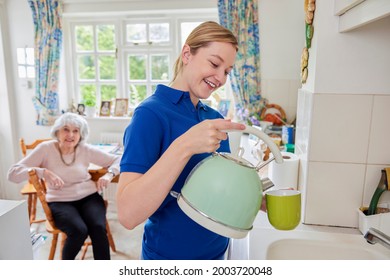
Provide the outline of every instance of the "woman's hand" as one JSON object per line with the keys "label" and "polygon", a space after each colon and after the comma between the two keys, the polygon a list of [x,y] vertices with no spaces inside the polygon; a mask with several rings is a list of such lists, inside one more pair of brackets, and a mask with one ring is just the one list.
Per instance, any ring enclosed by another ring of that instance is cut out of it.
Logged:
{"label": "woman's hand", "polygon": [[108,184],[110,183],[113,178],[114,177],[112,173],[106,173],[106,174],[99,178],[96,184],[97,189],[99,193],[103,191],[104,188],[107,188]]}
{"label": "woman's hand", "polygon": [[265,196],[264,194],[262,197],[262,200],[261,205],[259,210],[265,212],[267,212],[267,209]]}
{"label": "woman's hand", "polygon": [[44,169],[43,176],[49,187],[51,187],[55,189],[61,189],[64,185],[64,181],[57,175],[51,171],[47,169]]}
{"label": "woman's hand", "polygon": [[194,126],[181,136],[183,140],[187,143],[190,150],[191,154],[210,153],[216,151],[220,146],[220,142],[228,138],[226,131],[231,130],[244,130],[246,125],[242,124],[233,122],[231,120],[221,119],[215,119],[213,120],[206,120]]}

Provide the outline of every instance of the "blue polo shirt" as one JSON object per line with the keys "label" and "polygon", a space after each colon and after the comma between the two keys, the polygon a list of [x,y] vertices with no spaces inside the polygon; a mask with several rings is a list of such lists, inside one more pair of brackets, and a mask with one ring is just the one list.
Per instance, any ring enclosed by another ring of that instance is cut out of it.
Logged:
{"label": "blue polo shirt", "polygon": [[[136,108],[131,121],[124,134],[124,152],[121,162],[121,172],[127,172],[146,173],[155,163],[167,149],[174,140],[193,126],[206,119],[224,118],[217,111],[199,102],[195,108],[190,99],[189,93],[173,89],[163,85],[158,85],[154,94],[148,98]],[[142,247],[142,258],[147,259],[218,259],[222,258],[227,248],[229,240],[204,228],[193,221],[179,208],[176,198],[168,195],[154,214],[145,223]],[[205,153],[193,155],[171,189],[180,193],[188,175],[195,165],[211,154]],[[228,141],[221,141],[221,146],[218,151],[230,152]]]}

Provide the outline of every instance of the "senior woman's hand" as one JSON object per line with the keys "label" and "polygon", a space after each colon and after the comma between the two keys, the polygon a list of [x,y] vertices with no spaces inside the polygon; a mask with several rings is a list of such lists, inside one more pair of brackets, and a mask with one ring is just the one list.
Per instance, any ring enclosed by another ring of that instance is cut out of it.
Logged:
{"label": "senior woman's hand", "polygon": [[53,172],[47,169],[44,169],[43,176],[45,180],[48,184],[47,185],[52,188],[55,189],[60,189],[63,187],[64,183],[64,181],[57,175]]}
{"label": "senior woman's hand", "polygon": [[99,193],[103,191],[104,188],[107,188],[108,184],[110,183],[114,176],[110,173],[106,173],[106,174],[99,178],[96,185]]}

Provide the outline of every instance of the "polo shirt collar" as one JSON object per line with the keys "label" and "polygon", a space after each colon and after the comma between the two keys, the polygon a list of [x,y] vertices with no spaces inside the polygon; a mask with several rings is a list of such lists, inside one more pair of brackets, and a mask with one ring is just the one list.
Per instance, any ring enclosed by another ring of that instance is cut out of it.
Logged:
{"label": "polo shirt collar", "polygon": [[179,90],[169,87],[165,85],[160,84],[158,85],[157,86],[156,91],[157,93],[161,93],[173,103],[173,104],[177,104],[183,97],[188,97],[189,99],[189,92]]}
{"label": "polo shirt collar", "polygon": [[203,110],[208,111],[208,107],[200,101],[198,103],[198,109],[202,108]]}
{"label": "polo shirt collar", "polygon": [[[190,98],[189,92],[180,90],[174,89],[165,85],[159,84],[157,87],[156,92],[160,92],[164,94],[172,103],[175,104],[179,103],[181,99],[186,98]],[[200,100],[197,105],[197,109],[201,108],[206,111],[208,111],[208,109]],[[169,93],[167,94],[164,93]]]}

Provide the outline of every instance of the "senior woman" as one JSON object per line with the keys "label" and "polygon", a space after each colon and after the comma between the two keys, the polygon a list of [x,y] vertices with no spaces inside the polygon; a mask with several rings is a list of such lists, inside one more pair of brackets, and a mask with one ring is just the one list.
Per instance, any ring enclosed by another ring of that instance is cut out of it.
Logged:
{"label": "senior woman", "polygon": [[[91,237],[94,259],[110,259],[109,244],[106,229],[106,209],[103,199],[99,193],[119,172],[120,157],[100,150],[93,146],[85,143],[88,136],[88,124],[82,116],[72,113],[65,113],[57,119],[51,130],[52,140],[41,143],[28,155],[9,169],[8,174],[8,180],[19,183],[28,179],[28,168],[36,168],[39,177],[45,179],[47,190],[46,198],[53,215],[56,226],[67,235],[62,254],[62,259],[75,259],[88,235]],[[91,176],[88,171],[90,163],[108,168],[109,172],[100,178],[97,183],[91,180]]]}

